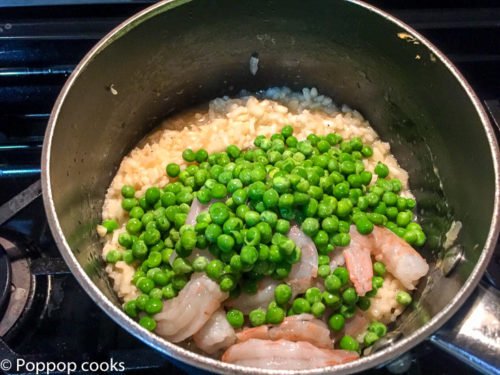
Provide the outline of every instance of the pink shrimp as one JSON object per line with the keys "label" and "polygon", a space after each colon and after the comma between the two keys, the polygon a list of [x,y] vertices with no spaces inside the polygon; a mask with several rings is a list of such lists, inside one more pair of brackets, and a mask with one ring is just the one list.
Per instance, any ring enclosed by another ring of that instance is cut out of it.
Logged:
{"label": "pink shrimp", "polygon": [[429,266],[424,258],[405,241],[388,229],[380,227],[375,227],[371,235],[374,240],[374,245],[372,249],[372,253],[376,260],[384,263],[388,271],[408,289],[413,290],[419,279],[427,274],[429,270]]}
{"label": "pink shrimp", "polygon": [[351,279],[359,295],[363,295],[368,291],[372,289],[371,280],[373,276],[373,271],[371,257],[373,255],[375,259],[384,263],[388,271],[404,285],[409,290],[415,289],[415,285],[419,279],[427,274],[429,267],[424,258],[406,242],[388,229],[376,226],[370,235],[360,235],[355,228],[351,226],[351,243],[344,251],[344,255]]}
{"label": "pink shrimp", "polygon": [[274,298],[274,290],[279,283],[279,282],[269,277],[266,277],[258,283],[258,289],[257,293],[253,294],[241,293],[237,298],[228,300],[225,304],[225,306],[236,308],[240,310],[245,314],[249,314],[252,310],[260,308],[266,309],[270,302],[272,302]]}
{"label": "pink shrimp", "polygon": [[161,312],[155,315],[155,319],[157,322],[156,333],[172,342],[176,343],[182,341],[196,333],[210,319],[212,315],[220,306],[221,302],[227,298],[228,294],[221,291],[219,285],[204,274],[196,273],[191,276],[190,280],[181,291],[178,296],[170,300],[165,303]]}
{"label": "pink shrimp", "polygon": [[344,251],[343,253],[346,265],[349,272],[350,278],[354,285],[358,295],[363,296],[372,289],[373,267],[371,257],[371,252],[372,244],[369,237],[358,233],[355,226],[351,226],[350,231],[351,241],[348,247]]}
{"label": "pink shrimp", "polygon": [[365,332],[369,324],[369,320],[362,312],[358,310],[354,316],[350,319],[346,320],[344,328],[344,334],[349,335],[356,338],[356,337]]}
{"label": "pink shrimp", "polygon": [[292,288],[295,295],[305,292],[312,284],[317,275],[318,265],[318,253],[314,243],[297,225],[293,225],[288,233],[288,237],[295,242],[296,246],[301,249],[301,258],[299,262],[293,265],[286,281]]}
{"label": "pink shrimp", "polygon": [[318,347],[329,348],[333,348],[333,342],[330,336],[330,332],[325,322],[315,318],[310,314],[301,314],[299,315],[287,317],[280,325],[276,326],[269,325],[245,329],[237,334],[238,341],[245,341],[251,339],[276,340],[284,339],[291,341],[306,341]]}
{"label": "pink shrimp", "polygon": [[227,348],[236,342],[236,335],[234,329],[227,320],[225,310],[221,308],[215,312],[202,328],[193,336],[193,340],[198,347],[209,354],[213,354],[222,349],[226,349]]}
{"label": "pink shrimp", "polygon": [[279,340],[275,341],[256,339],[251,339],[233,345],[222,355],[222,361],[239,365],[260,368],[282,370],[298,370],[316,368],[330,366],[348,362],[358,359],[359,355],[355,352],[342,350],[326,349],[319,348],[307,342],[300,341],[296,342],[285,340]]}

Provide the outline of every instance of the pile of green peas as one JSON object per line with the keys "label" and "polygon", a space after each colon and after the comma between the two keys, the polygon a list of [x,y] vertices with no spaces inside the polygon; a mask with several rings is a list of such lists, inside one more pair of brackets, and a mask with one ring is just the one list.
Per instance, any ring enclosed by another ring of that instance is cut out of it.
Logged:
{"label": "pile of green peas", "polygon": [[[369,299],[383,283],[380,264],[375,263],[374,289],[367,297],[358,297],[349,280],[346,268],[330,269],[328,254],[337,246],[347,246],[350,242],[349,229],[353,223],[361,234],[370,234],[375,225],[385,226],[412,245],[422,246],[426,239],[421,227],[414,220],[415,199],[400,197],[402,185],[398,179],[390,179],[388,166],[379,162],[374,170],[378,180],[372,185],[373,173],[365,169],[363,159],[373,156],[373,149],[358,138],[345,140],[335,132],[322,137],[311,133],[303,142],[294,137],[292,126],[285,126],[282,130],[268,138],[259,135],[254,142],[255,148],[241,150],[235,145],[228,146],[225,152],[209,153],[204,150],[183,150],[182,157],[189,165],[183,169],[176,162],[166,165],[166,172],[172,182],[162,188],[150,187],[143,196],[137,198],[134,187],[122,186],[122,208],[129,213],[125,232],[119,235],[118,242],[125,250],[111,250],[105,258],[110,264],[121,260],[138,268],[132,280],[141,294],[134,300],[125,303],[124,310],[129,316],[140,319],[140,324],[151,331],[157,326],[153,316],[162,310],[164,301],[175,297],[186,284],[193,272],[204,272],[234,298],[241,293],[256,293],[258,281],[267,276],[280,280],[286,279],[293,265],[301,260],[301,251],[287,235],[293,221],[315,242],[319,255],[318,275],[324,279],[326,292],[313,287],[292,301],[288,285],[283,284],[276,288],[276,298],[266,310],[252,311],[247,318],[251,325],[279,324],[286,315],[309,312],[320,318],[327,309],[335,311],[328,319],[331,330],[341,331],[346,319],[352,317],[356,308],[369,309]],[[187,215],[194,198],[203,204],[210,204],[209,209],[197,216],[195,225],[185,225]],[[245,316],[234,308],[227,313],[228,321],[237,329],[245,323]],[[209,252],[216,258],[210,261],[203,255],[191,261],[187,259],[195,248]],[[101,224],[110,232],[118,227],[115,220],[107,220]]]}

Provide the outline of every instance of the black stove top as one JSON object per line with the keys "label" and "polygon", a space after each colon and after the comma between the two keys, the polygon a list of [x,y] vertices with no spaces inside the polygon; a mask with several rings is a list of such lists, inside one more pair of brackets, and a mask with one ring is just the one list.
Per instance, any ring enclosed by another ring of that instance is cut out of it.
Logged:
{"label": "black stove top", "polygon": [[[44,132],[51,108],[64,82],[80,59],[99,39],[120,22],[153,2],[145,0],[2,0],[0,4],[0,163],[0,206],[30,186],[28,193],[0,209],[0,320],[0,372],[17,373],[16,364],[23,373],[67,373],[69,369],[74,373],[185,373],[182,369],[131,336],[106,316],[81,288],[66,268],[50,234],[40,196],[40,156]],[[457,65],[490,110],[498,116],[500,104],[500,4],[497,0],[471,1],[462,0],[448,1],[440,0],[426,1],[374,0],[370,2],[409,23],[434,43]],[[368,372],[375,374],[457,374],[474,372],[457,360],[433,346],[431,342],[424,342],[391,365]],[[3,224],[4,218],[27,202],[29,197],[39,197]],[[496,264],[500,263],[497,251]]]}

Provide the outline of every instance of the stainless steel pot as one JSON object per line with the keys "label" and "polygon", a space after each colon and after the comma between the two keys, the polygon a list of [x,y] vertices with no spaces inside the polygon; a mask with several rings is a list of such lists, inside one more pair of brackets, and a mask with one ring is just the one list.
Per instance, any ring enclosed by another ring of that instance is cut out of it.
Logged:
{"label": "stainless steel pot", "polygon": [[[411,187],[419,202],[419,216],[430,238],[424,254],[433,267],[430,274],[420,285],[415,303],[397,323],[397,335],[369,355],[358,361],[335,367],[338,374],[360,371],[392,360],[434,333],[457,311],[478,284],[494,248],[499,230],[499,151],[488,119],[475,94],[456,69],[436,48],[408,26],[375,8],[357,1],[247,0],[176,0],[161,2],[136,15],[111,32],[83,59],[65,85],[52,112],[43,147],[43,195],[50,226],[61,252],[74,275],[96,303],[119,324],[146,343],[175,360],[206,370],[225,373],[246,373],[254,371],[220,362],[186,350],[146,331],[125,315],[105,273],[95,228],[98,223],[105,192],[123,156],[166,115],[221,95],[233,95],[243,88],[252,91],[276,85],[286,85],[296,89],[312,86],[363,113],[383,138],[391,143],[393,152],[411,177]],[[487,361],[498,369],[498,340],[491,339],[499,335],[498,310],[498,300],[493,293],[483,288],[477,297],[479,305],[489,298],[486,310],[469,310],[475,318],[462,321],[455,339],[467,339],[467,331],[490,339],[471,349],[490,356]],[[443,249],[443,237],[453,220],[462,222],[463,228],[453,248]],[[433,336],[434,341],[445,347],[454,334],[450,329]],[[249,73],[249,58],[256,53],[259,57],[259,69],[255,76]],[[331,373],[333,368],[312,369],[303,373]],[[486,320],[491,331],[484,331]]]}

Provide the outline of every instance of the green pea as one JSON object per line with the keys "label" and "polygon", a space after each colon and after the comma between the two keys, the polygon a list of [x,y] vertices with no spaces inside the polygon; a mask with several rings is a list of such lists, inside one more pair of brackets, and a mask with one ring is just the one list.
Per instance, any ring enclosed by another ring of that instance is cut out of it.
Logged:
{"label": "green pea", "polygon": [[307,289],[305,295],[306,300],[311,304],[311,306],[317,302],[320,302],[322,298],[322,293],[320,289],[316,287],[312,287],[312,288]]}
{"label": "green pea", "polygon": [[319,223],[317,219],[309,217],[305,219],[301,226],[301,230],[307,235],[311,237],[315,236],[318,233],[319,229]]}
{"label": "green pea", "polygon": [[371,302],[369,298],[365,296],[361,297],[359,297],[357,304],[358,308],[359,308],[363,311],[365,311],[369,309],[371,304]]}
{"label": "green pea", "polygon": [[221,202],[217,202],[213,204],[212,204],[209,209],[209,213],[211,218],[214,223],[219,225],[223,225],[224,223],[229,217],[230,216],[228,207],[223,203]]}
{"label": "green pea", "polygon": [[121,203],[122,208],[126,211],[129,211],[133,208],[138,205],[138,200],[135,198],[124,198]]}
{"label": "green pea", "polygon": [[245,203],[246,203],[247,197],[247,190],[243,188],[235,191],[234,192],[232,196],[233,200],[237,205],[241,205]]}
{"label": "green pea", "polygon": [[161,240],[161,234],[157,229],[151,228],[153,229],[147,229],[144,233],[144,237],[143,239],[146,244],[146,245],[150,246],[154,245],[159,241]]}
{"label": "green pea", "polygon": [[221,290],[225,292],[229,292],[236,288],[237,284],[236,284],[233,276],[228,274],[229,275],[223,275],[219,281],[219,285]]}
{"label": "green pea", "polygon": [[285,138],[288,137],[290,137],[293,133],[293,127],[291,125],[287,125],[282,128],[281,133]]}
{"label": "green pea", "polygon": [[245,241],[247,245],[257,246],[260,243],[261,239],[261,235],[259,231],[256,227],[252,227],[247,230],[245,236]]}
{"label": "green pea", "polygon": [[415,243],[416,246],[420,247],[424,245],[426,241],[426,236],[423,231],[419,230],[418,232],[417,230],[417,241]]}
{"label": "green pea", "polygon": [[334,274],[333,274],[326,277],[325,280],[324,284],[327,291],[331,292],[335,292],[339,291],[343,284],[344,284],[339,277]]}
{"label": "green pea", "polygon": [[171,284],[164,286],[162,289],[162,293],[163,297],[167,299],[171,299],[177,296],[177,292],[174,288],[172,284]]}
{"label": "green pea", "polygon": [[261,217],[258,212],[254,211],[247,211],[245,214],[244,219],[247,226],[252,227],[256,225],[260,221]]}
{"label": "green pea", "polygon": [[166,168],[167,175],[170,177],[174,178],[178,176],[180,172],[180,167],[178,164],[174,163],[169,163]]}
{"label": "green pea", "polygon": [[135,300],[130,300],[123,305],[123,309],[127,315],[133,318],[136,318],[137,316],[137,305]]}
{"label": "green pea", "polygon": [[163,303],[160,299],[156,298],[151,298],[146,302],[145,307],[145,311],[150,314],[155,314],[160,312],[163,308]]}
{"label": "green pea", "polygon": [[163,272],[157,272],[153,277],[153,281],[154,281],[156,285],[162,286],[166,286],[170,281],[173,275],[174,274],[169,271],[170,272],[165,272],[161,271]]}
{"label": "green pea", "polygon": [[313,240],[316,246],[320,249],[325,247],[329,242],[329,237],[326,231],[320,230],[319,230],[317,234],[314,236]]}
{"label": "green pea", "polygon": [[214,280],[218,280],[222,274],[223,272],[224,265],[221,260],[216,259],[209,262],[205,269],[206,274],[212,279]]}
{"label": "green pea", "polygon": [[182,158],[187,162],[191,162],[195,161],[195,157],[196,157],[195,153],[192,149],[188,148],[189,149],[185,149],[182,153]]}
{"label": "green pea", "polygon": [[216,242],[218,237],[222,234],[222,230],[220,226],[212,223],[213,224],[209,224],[205,230],[205,237],[207,238],[208,242],[214,243]]}
{"label": "green pea", "polygon": [[152,268],[157,267],[161,264],[162,260],[162,258],[161,253],[157,252],[150,252],[147,261],[148,266]]}
{"label": "green pea", "polygon": [[186,259],[184,259],[179,257],[174,260],[172,267],[173,271],[178,275],[186,274],[190,273],[194,270],[193,269]]}
{"label": "green pea", "polygon": [[376,275],[380,276],[384,276],[386,272],[386,268],[384,264],[381,262],[377,262],[373,263],[373,270]]}
{"label": "green pea", "polygon": [[304,298],[299,298],[301,297],[297,298],[293,301],[292,306],[293,309],[296,314],[309,313],[311,309],[310,303]]}
{"label": "green pea", "polygon": [[182,246],[185,250],[193,250],[196,246],[197,243],[196,232],[191,230],[186,230],[188,231],[184,231],[181,235],[180,241]]}
{"label": "green pea", "polygon": [[147,189],[145,195],[146,201],[149,205],[153,206],[160,198],[160,189],[156,187],[152,187]]}
{"label": "green pea", "polygon": [[321,318],[323,315],[326,309],[326,307],[323,303],[318,301],[318,302],[313,303],[311,307],[311,313],[317,318]]}
{"label": "green pea", "polygon": [[140,240],[138,240],[133,243],[132,248],[133,255],[135,259],[143,259],[147,256],[148,250],[147,246],[144,241]]}
{"label": "green pea", "polygon": [[406,227],[411,221],[413,217],[413,215],[411,211],[403,211],[398,213],[396,220],[397,225],[401,227]]}
{"label": "green pea", "polygon": [[116,250],[112,250],[108,252],[106,256],[106,261],[113,264],[121,260],[122,258],[122,253]]}
{"label": "green pea", "polygon": [[275,229],[278,233],[286,234],[289,232],[290,228],[290,223],[288,220],[282,219],[278,219]]}
{"label": "green pea", "polygon": [[324,304],[328,307],[336,309],[341,303],[340,297],[336,294],[326,291],[322,293],[322,300]]}
{"label": "green pea", "polygon": [[130,248],[131,247],[133,242],[132,240],[132,236],[128,233],[121,233],[118,237],[118,243],[122,246],[126,248]]}
{"label": "green pea", "polygon": [[372,322],[368,327],[368,331],[377,334],[378,337],[382,337],[386,335],[387,331],[387,328],[383,323],[375,321],[376,322]]}
{"label": "green pea", "polygon": [[264,310],[260,309],[254,309],[256,310],[252,310],[249,314],[249,319],[250,323],[253,327],[260,326],[266,323],[266,313]]}
{"label": "green pea", "polygon": [[165,192],[161,197],[160,199],[162,206],[166,208],[170,206],[174,206],[176,203],[176,197],[174,193],[172,192]]}
{"label": "green pea", "polygon": [[226,252],[230,252],[233,248],[235,244],[234,238],[226,234],[221,234],[217,239],[217,244],[221,251]]}
{"label": "green pea", "polygon": [[264,243],[268,243],[271,241],[272,235],[272,230],[271,225],[266,222],[259,222],[256,226],[261,235],[261,242]]}
{"label": "green pea", "polygon": [[373,231],[374,227],[374,224],[370,221],[368,217],[364,216],[362,217],[356,221],[356,228],[359,233],[365,235],[369,234]]}
{"label": "green pea", "polygon": [[275,289],[274,294],[276,302],[279,305],[283,305],[287,304],[292,296],[292,291],[291,287],[286,284],[279,284]]}
{"label": "green pea", "polygon": [[366,145],[362,147],[361,152],[364,157],[371,157],[373,154],[373,150],[370,146]]}
{"label": "green pea", "polygon": [[143,214],[140,220],[141,220],[141,222],[145,227],[151,222],[155,220],[154,214],[151,212],[147,212]]}
{"label": "green pea", "polygon": [[342,296],[344,302],[349,305],[354,305],[358,300],[358,296],[354,288],[350,287],[348,288],[347,288],[343,291]]}
{"label": "green pea", "polygon": [[155,330],[157,324],[155,320],[152,318],[148,316],[144,316],[140,318],[139,323],[142,327],[150,331],[154,331],[154,328]]}
{"label": "green pea", "polygon": [[[118,229],[118,224],[116,220],[112,219],[108,220],[104,220],[102,223],[102,225],[105,229],[106,228],[107,233],[110,233],[117,229]],[[133,210],[132,208],[131,212]],[[130,216],[130,213],[129,214]]]}
{"label": "green pea", "polygon": [[137,288],[141,290],[142,292],[147,294],[148,293],[154,288],[154,281],[146,277],[140,277],[136,284]]}
{"label": "green pea", "polygon": [[278,307],[271,307],[267,309],[266,318],[266,322],[269,324],[279,324],[284,320],[285,316],[285,312],[282,308]]}
{"label": "green pea", "polygon": [[345,324],[345,318],[340,314],[334,314],[329,317],[328,321],[328,325],[331,330],[338,332],[342,330],[344,328]]}
{"label": "green pea", "polygon": [[412,302],[412,298],[410,294],[404,291],[399,291],[396,296],[396,301],[400,304],[404,306],[408,306]]}
{"label": "green pea", "polygon": [[383,202],[388,206],[394,206],[397,204],[398,198],[398,197],[395,193],[388,191],[389,192],[385,192],[382,197]]}
{"label": "green pea", "polygon": [[389,172],[389,168],[384,163],[378,162],[374,170],[374,171],[380,178],[384,178],[388,176]]}
{"label": "green pea", "polygon": [[349,281],[349,274],[348,270],[344,267],[338,267],[333,271],[333,275],[337,276],[340,280],[343,286],[344,285]]}
{"label": "green pea", "polygon": [[273,278],[280,280],[285,279],[288,275],[290,272],[291,268],[291,264],[290,264],[286,262],[277,263],[274,271]]}
{"label": "green pea", "polygon": [[347,233],[338,233],[332,237],[332,240],[335,245],[341,247],[348,246],[350,242],[350,235]]}
{"label": "green pea", "polygon": [[216,199],[221,199],[227,196],[227,187],[220,183],[216,183],[212,188],[210,192],[211,192],[211,196]]}
{"label": "green pea", "polygon": [[338,202],[337,207],[337,216],[341,217],[345,217],[349,215],[351,213],[353,206],[352,202],[348,199],[344,198]]}
{"label": "green pea", "polygon": [[123,185],[121,189],[121,193],[123,198],[134,198],[135,194],[135,190],[132,186],[128,185]]}
{"label": "green pea", "polygon": [[260,215],[260,221],[267,223],[272,227],[270,228],[275,228],[278,218],[277,214],[275,212],[266,210],[267,211],[263,211]]}
{"label": "green pea", "polygon": [[363,339],[365,346],[370,346],[374,344],[375,342],[379,340],[379,336],[372,332],[367,332],[364,337]]}
{"label": "green pea", "polygon": [[382,287],[384,282],[384,279],[382,277],[378,276],[374,276],[372,279],[372,286],[374,289],[378,289]]}
{"label": "green pea", "polygon": [[273,187],[278,193],[282,194],[287,192],[290,187],[290,182],[287,178],[283,177],[274,177],[272,181]]}
{"label": "green pea", "polygon": [[388,219],[393,220],[395,220],[397,216],[399,211],[398,211],[397,207],[387,207],[385,215]]}
{"label": "green pea", "polygon": [[318,276],[322,278],[326,278],[329,274],[330,276],[331,270],[329,264],[324,264],[326,265],[320,265],[318,268]]}
{"label": "green pea", "polygon": [[197,256],[192,263],[192,267],[195,272],[203,272],[206,268],[208,264],[208,260],[206,257],[202,256]]}
{"label": "green pea", "polygon": [[123,260],[125,263],[130,265],[131,264],[134,262],[134,259],[132,250],[126,250],[123,254]]}
{"label": "green pea", "polygon": [[207,160],[208,156],[207,150],[201,149],[197,151],[195,155],[195,160],[199,163],[201,163]]}
{"label": "green pea", "polygon": [[257,260],[259,256],[259,252],[257,250],[254,246],[249,246],[247,245],[242,248],[240,253],[241,261],[246,264],[249,265],[253,265]]}

